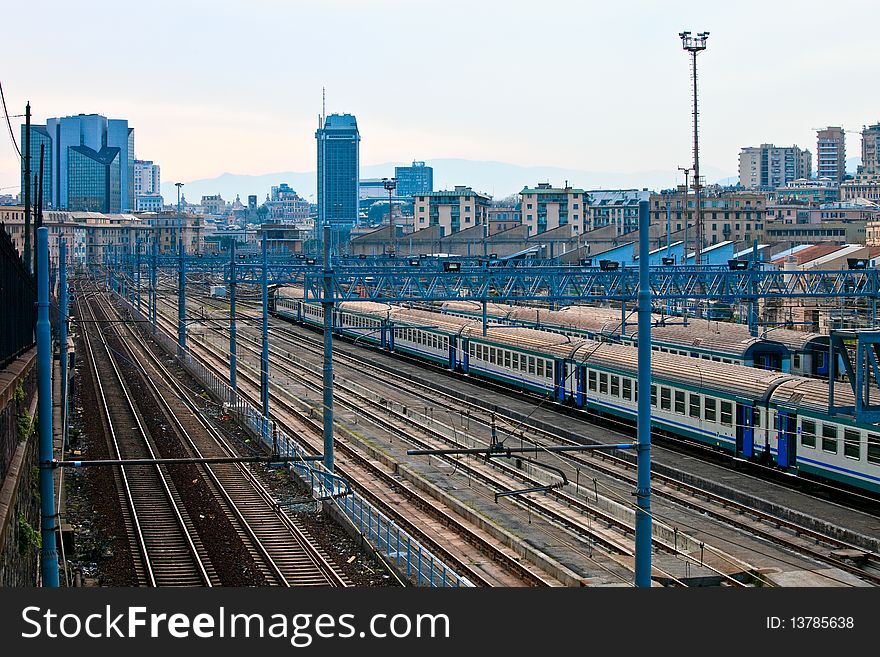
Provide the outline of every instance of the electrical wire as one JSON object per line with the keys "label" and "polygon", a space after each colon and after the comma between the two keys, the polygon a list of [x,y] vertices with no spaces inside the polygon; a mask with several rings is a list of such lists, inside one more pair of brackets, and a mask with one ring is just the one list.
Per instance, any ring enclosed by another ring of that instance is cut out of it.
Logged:
{"label": "electrical wire", "polygon": [[11,123],[2,86],[2,81],[0,81],[0,100],[2,103],[3,110],[10,137],[13,145],[20,159],[22,156],[21,151],[17,143]]}

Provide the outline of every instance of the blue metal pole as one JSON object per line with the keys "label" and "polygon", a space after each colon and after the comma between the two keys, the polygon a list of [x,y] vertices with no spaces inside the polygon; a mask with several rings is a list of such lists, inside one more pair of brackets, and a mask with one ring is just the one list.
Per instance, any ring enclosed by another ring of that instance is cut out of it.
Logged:
{"label": "blue metal pole", "polygon": [[153,329],[156,330],[157,316],[157,294],[158,296],[157,283],[158,255],[158,232],[155,232],[153,240],[152,258],[150,276],[150,291],[151,295],[150,304],[150,319]]}
{"label": "blue metal pole", "polygon": [[637,506],[635,526],[635,586],[640,587],[651,587],[651,572],[652,522],[650,514],[650,490],[651,400],[651,301],[649,281],[649,264],[647,255],[649,248],[649,205],[647,201],[639,201],[639,239],[640,243],[638,309],[638,370],[637,473]]}
{"label": "blue metal pole", "polygon": [[268,264],[266,230],[262,234],[262,345],[261,368],[261,391],[263,416],[262,425],[262,437],[265,443],[268,439],[269,393],[269,352],[268,329]]}
{"label": "blue metal pole", "polygon": [[330,228],[326,225],[323,230],[323,299],[322,303],[324,314],[323,397],[323,426],[324,448],[324,465],[329,472],[333,472],[333,376],[332,353],[332,317],[334,305],[332,299],[333,294],[332,285],[332,264],[330,260]]}
{"label": "blue metal pole", "polygon": [[482,335],[485,336],[487,335],[487,300],[484,298],[482,301]]}
{"label": "blue metal pole", "polygon": [[178,344],[181,354],[185,351],[186,345],[186,328],[185,317],[186,307],[185,298],[186,276],[186,270],[185,251],[182,238],[178,245],[179,256],[178,261]]}
{"label": "blue metal pole", "polygon": [[[757,294],[751,297],[749,304],[749,329],[751,337],[757,337],[758,333],[758,303]],[[758,240],[753,240],[752,263],[752,290],[754,293],[757,285],[756,279],[758,268]]]}
{"label": "blue metal pole", "polygon": [[54,502],[54,483],[51,462],[53,458],[52,393],[52,351],[49,316],[49,279],[48,228],[42,227],[37,230],[38,282],[38,317],[36,326],[38,359],[39,446],[42,545],[41,566],[44,587],[59,587],[59,580],[56,541],[56,516]]}
{"label": "blue metal pole", "polygon": [[237,391],[237,333],[236,310],[236,293],[237,289],[236,272],[235,266],[236,262],[236,240],[233,236],[230,248],[230,336],[229,345],[230,361],[229,380],[231,391],[231,397],[230,402],[234,402]]}
{"label": "blue metal pole", "polygon": [[67,256],[66,240],[62,238],[59,242],[59,297],[58,301],[59,311],[59,340],[61,379],[62,434],[63,438],[63,446],[67,447],[67,419],[68,365],[68,314],[69,306],[67,276],[67,266],[66,262]]}
{"label": "blue metal pole", "polygon": [[136,245],[136,268],[135,272],[136,284],[136,307],[139,313],[141,312],[142,299],[141,298],[141,261],[140,257],[141,253],[141,244],[140,240],[137,240]]}

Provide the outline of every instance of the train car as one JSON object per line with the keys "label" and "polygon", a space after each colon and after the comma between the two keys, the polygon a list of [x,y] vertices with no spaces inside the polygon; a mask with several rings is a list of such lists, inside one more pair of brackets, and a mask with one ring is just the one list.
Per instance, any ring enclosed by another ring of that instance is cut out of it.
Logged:
{"label": "train car", "polygon": [[[828,336],[782,328],[765,330],[757,337],[751,335],[746,325],[708,319],[690,318],[685,326],[682,318],[652,313],[652,348],[656,351],[674,353],[718,362],[731,363],[819,378],[828,378]],[[496,304],[487,304],[486,317],[494,323],[511,324],[559,332],[572,336],[614,341],[633,345],[637,345],[637,320],[633,308],[626,310],[593,306],[569,306],[557,311],[537,307]],[[482,304],[475,302],[461,301],[442,304],[442,312],[475,319],[482,317]]]}
{"label": "train car", "polygon": [[[880,494],[880,426],[858,423],[847,416],[827,414],[828,382],[730,363],[692,358],[668,351],[652,355],[652,429],[701,443],[739,458],[764,461],[789,472]],[[389,351],[400,352],[473,377],[490,379],[633,425],[637,416],[638,384],[638,355],[633,346],[506,324],[490,324],[484,332],[481,321],[388,304],[356,302],[341,304],[334,320],[335,331]],[[319,304],[279,298],[279,315],[322,327],[324,311]],[[840,404],[852,403],[852,395],[842,389],[835,392]],[[288,303],[302,306],[295,311]]]}

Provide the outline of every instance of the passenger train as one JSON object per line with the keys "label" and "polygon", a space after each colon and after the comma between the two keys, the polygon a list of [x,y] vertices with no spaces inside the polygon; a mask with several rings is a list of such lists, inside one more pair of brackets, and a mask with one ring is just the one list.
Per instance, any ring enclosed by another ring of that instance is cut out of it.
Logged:
{"label": "passenger train", "polygon": [[[682,318],[654,313],[652,317],[652,346],[655,351],[666,352],[698,358],[820,378],[827,378],[829,338],[824,335],[781,328],[770,328],[757,337],[750,335],[747,325],[690,318],[685,326]],[[633,345],[637,345],[637,321],[634,307],[618,308],[587,306],[570,306],[557,310],[521,305],[490,304],[486,308],[487,319],[494,322],[560,332],[571,336],[613,341]],[[482,318],[482,304],[470,300],[443,303],[440,307],[442,313],[477,319]]]}
{"label": "passenger train", "polygon": [[[669,352],[652,354],[652,429],[690,439],[737,457],[769,463],[784,471],[880,494],[880,426],[856,423],[852,417],[828,414],[828,383],[822,380],[717,361],[697,359]],[[637,414],[637,350],[628,345],[518,326],[489,324],[485,336],[480,321],[426,310],[372,302],[339,303],[333,319],[334,331],[385,350],[424,360],[470,377],[484,378],[545,395],[558,401],[633,424]],[[272,299],[273,313],[284,318],[316,327],[323,327],[323,307],[282,292]],[[835,399],[842,404],[852,403],[852,393],[836,388]]]}

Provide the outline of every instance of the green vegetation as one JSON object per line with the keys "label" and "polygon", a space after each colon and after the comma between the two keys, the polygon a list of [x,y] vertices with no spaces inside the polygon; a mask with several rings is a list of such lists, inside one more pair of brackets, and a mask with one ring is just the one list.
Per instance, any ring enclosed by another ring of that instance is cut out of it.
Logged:
{"label": "green vegetation", "polygon": [[42,541],[40,533],[32,527],[23,513],[19,512],[17,517],[18,521],[18,544],[19,552],[23,557],[32,547],[38,550],[42,548]]}

